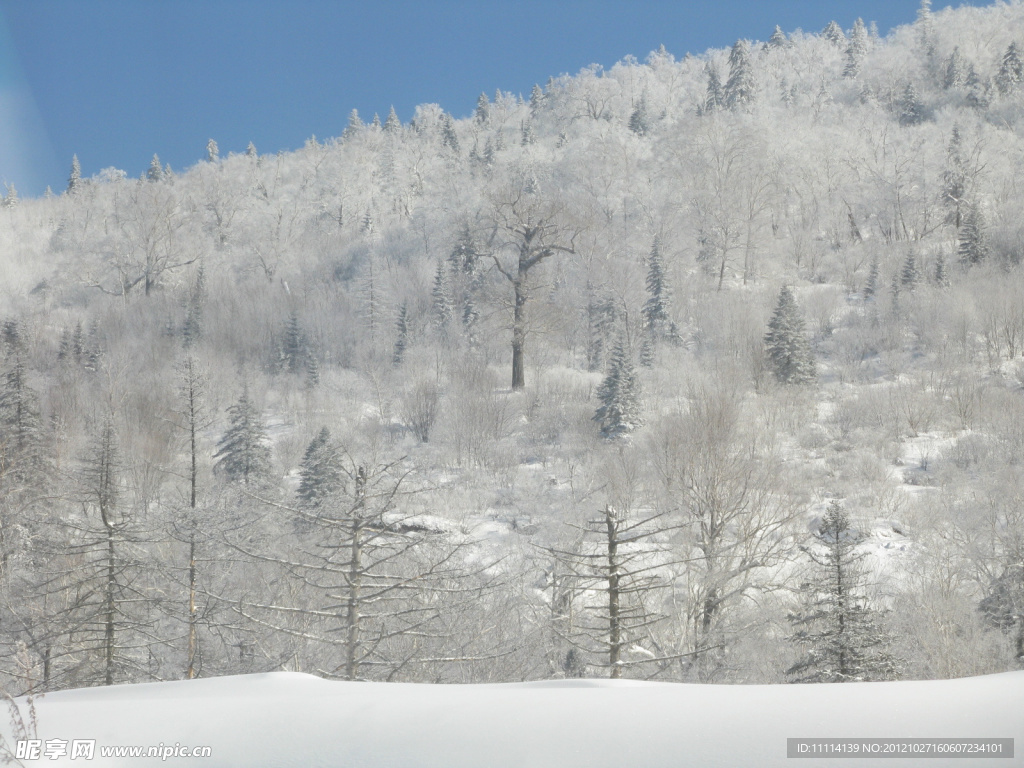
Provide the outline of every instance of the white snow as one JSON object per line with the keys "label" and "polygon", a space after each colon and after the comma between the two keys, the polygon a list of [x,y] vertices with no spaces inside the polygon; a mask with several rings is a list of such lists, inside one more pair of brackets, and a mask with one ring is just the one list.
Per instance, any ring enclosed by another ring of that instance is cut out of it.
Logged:
{"label": "white snow", "polygon": [[[71,765],[132,766],[188,764],[215,767],[275,768],[333,766],[360,768],[627,768],[739,766],[748,767],[836,765],[836,760],[787,758],[787,738],[1014,738],[1017,758],[855,759],[838,765],[926,766],[1020,765],[1024,746],[1024,671],[956,680],[850,684],[726,686],[597,680],[559,681],[493,685],[435,685],[334,682],[299,673],[278,673],[55,692],[36,699],[39,739],[96,739],[95,759],[24,760],[24,765]],[[100,746],[173,744],[212,747],[208,758],[100,758]]]}

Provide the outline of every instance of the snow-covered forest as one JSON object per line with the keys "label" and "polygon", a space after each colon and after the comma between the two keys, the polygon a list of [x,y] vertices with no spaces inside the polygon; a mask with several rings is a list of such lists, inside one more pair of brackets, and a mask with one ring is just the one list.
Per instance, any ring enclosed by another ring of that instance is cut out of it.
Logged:
{"label": "snow-covered forest", "polygon": [[678,58],[666,50],[538,83],[530,94],[481,94],[474,115],[457,119],[435,104],[420,105],[411,123],[352,112],[348,125],[289,154],[221,153],[213,139],[188,170],[154,163],[140,180],[112,168],[85,179],[73,160],[66,189],[28,200],[9,187],[0,210],[0,648],[0,684],[10,693],[284,670],[341,679],[418,682],[500,682],[596,676],[691,682],[753,683],[949,678],[1012,670],[1024,665],[1024,2],[932,11],[925,0],[915,22],[882,38],[861,20],[839,19],[820,32],[765,30],[765,40]]}

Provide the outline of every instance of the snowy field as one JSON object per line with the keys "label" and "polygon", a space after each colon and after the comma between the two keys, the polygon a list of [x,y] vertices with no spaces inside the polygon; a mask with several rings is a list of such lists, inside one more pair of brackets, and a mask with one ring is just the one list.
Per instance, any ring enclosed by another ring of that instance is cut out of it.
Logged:
{"label": "snowy field", "polygon": [[[849,765],[1006,766],[1024,764],[1024,671],[946,681],[757,686],[713,686],[597,680],[562,681],[493,685],[433,685],[331,682],[301,673],[281,673],[73,690],[48,694],[36,701],[39,739],[96,740],[94,760],[65,758],[24,760],[23,765],[197,765],[215,767],[278,768],[332,766],[359,768],[604,768]],[[787,759],[787,738],[912,738],[1014,738],[1017,756],[1012,759]],[[212,755],[199,758],[100,757],[101,747],[173,745],[210,746]]]}

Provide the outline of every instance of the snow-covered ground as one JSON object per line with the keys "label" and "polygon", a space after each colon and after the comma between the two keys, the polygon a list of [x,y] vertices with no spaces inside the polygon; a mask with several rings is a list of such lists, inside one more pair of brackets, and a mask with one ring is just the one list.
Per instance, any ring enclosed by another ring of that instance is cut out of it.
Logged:
{"label": "snow-covered ground", "polygon": [[[161,764],[262,768],[334,766],[358,768],[584,768],[609,768],[837,765],[926,766],[1017,765],[1024,763],[1024,671],[946,681],[764,686],[721,686],[598,680],[558,681],[495,685],[432,685],[330,682],[305,674],[282,673],[74,690],[48,694],[36,700],[39,740],[93,740],[97,743],[92,761],[68,758],[24,760],[24,766],[63,765],[140,766]],[[917,759],[795,760],[787,757],[787,738],[1014,738],[1017,756],[1012,759],[946,758]],[[212,756],[196,758],[101,757],[100,748],[114,746],[175,746],[210,746]]]}

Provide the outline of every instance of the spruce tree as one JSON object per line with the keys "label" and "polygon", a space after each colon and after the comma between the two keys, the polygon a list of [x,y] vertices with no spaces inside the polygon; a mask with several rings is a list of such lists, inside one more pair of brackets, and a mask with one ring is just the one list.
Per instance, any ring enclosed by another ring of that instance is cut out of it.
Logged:
{"label": "spruce tree", "polygon": [[228,481],[250,485],[257,484],[269,477],[271,469],[271,452],[267,442],[266,427],[258,409],[249,397],[248,388],[244,387],[237,403],[228,409],[229,423],[228,429],[218,443],[214,459],[214,472],[224,476]]}
{"label": "spruce tree", "polygon": [[962,223],[962,206],[966,194],[967,178],[966,164],[963,155],[961,135],[958,126],[954,124],[947,150],[946,166],[943,175],[942,201],[951,208],[949,217],[959,231]]}
{"label": "spruce tree", "polygon": [[967,104],[973,108],[979,110],[987,109],[990,103],[990,99],[991,85],[989,80],[979,75],[975,66],[972,61],[968,66],[967,74],[965,80],[965,87],[967,92],[966,99]]}
{"label": "spruce tree", "polygon": [[644,327],[653,340],[677,340],[679,331],[671,317],[671,293],[663,260],[660,251],[660,241],[656,238],[652,246],[648,259],[648,272],[646,278],[646,287],[648,296],[642,309]]}
{"label": "spruce tree", "polygon": [[841,48],[847,43],[846,36],[839,24],[832,19],[822,32],[822,36],[834,45]]}
{"label": "spruce tree", "polygon": [[70,175],[68,180],[67,193],[73,195],[80,191],[82,184],[81,169],[77,154],[73,155]]}
{"label": "spruce tree", "polygon": [[644,136],[648,134],[650,129],[649,117],[646,99],[646,93],[642,93],[631,114],[628,124],[630,131],[639,136]]}
{"label": "spruce tree", "polygon": [[985,228],[984,216],[976,202],[972,202],[967,205],[959,235],[959,244],[958,253],[961,263],[967,266],[977,265],[985,260],[988,254],[988,249]]}
{"label": "spruce tree", "polygon": [[917,256],[912,250],[906,257],[900,276],[900,282],[902,287],[908,291],[913,291],[916,287],[919,281],[919,271],[917,263]]}
{"label": "spruce tree", "polygon": [[482,126],[488,123],[490,115],[490,103],[485,92],[482,92],[478,98],[474,117],[477,124]]}
{"label": "spruce tree", "polygon": [[775,310],[768,324],[768,329],[764,339],[764,345],[770,367],[778,380],[785,384],[803,384],[812,382],[817,378],[812,351],[806,336],[804,323],[792,293],[785,285],[781,290]]}
{"label": "spruce tree", "polygon": [[613,438],[630,432],[644,424],[641,412],[640,385],[629,353],[624,338],[620,337],[612,354],[607,374],[596,394],[600,404],[593,418],[599,425],[603,436]]}
{"label": "spruce tree", "polygon": [[908,82],[905,87],[897,105],[898,113],[898,120],[901,125],[908,126],[917,125],[924,121],[925,117],[925,109],[918,95],[913,83]]}
{"label": "spruce tree", "polygon": [[959,46],[955,46],[947,60],[942,81],[943,88],[947,90],[961,87],[965,85],[967,73],[966,74],[967,66]]}
{"label": "spruce tree", "polygon": [[944,254],[941,252],[936,256],[935,271],[935,280],[937,287],[944,288],[949,286],[949,279],[948,277],[946,263]]}
{"label": "spruce tree", "polygon": [[208,140],[207,148],[207,160],[211,163],[215,163],[219,161],[219,149],[216,141],[212,138]]}
{"label": "spruce tree", "polygon": [[1012,42],[1008,47],[1001,61],[996,78],[996,84],[1000,94],[1006,96],[1016,90],[1024,79],[1024,65],[1016,43]]}
{"label": "spruce tree", "polygon": [[863,294],[865,301],[872,299],[876,296],[878,288],[879,270],[879,263],[876,255],[872,260],[870,266],[868,276],[865,283]]}
{"label": "spruce tree", "polygon": [[442,119],[442,144],[456,154],[460,152],[460,146],[451,115],[446,113]]}
{"label": "spruce tree", "polygon": [[724,105],[724,99],[721,81],[716,67],[709,62],[705,64],[705,72],[707,79],[707,85],[705,98],[703,103],[698,111],[701,114],[708,114],[714,112]]}
{"label": "spruce tree", "polygon": [[388,115],[383,125],[383,131],[390,133],[395,133],[401,129],[401,122],[397,115],[393,106],[393,104],[390,108]]}
{"label": "spruce tree", "polygon": [[348,123],[341,136],[346,139],[356,136],[365,127],[360,117],[357,109],[352,109],[349,115]]}
{"label": "spruce tree", "polygon": [[297,494],[302,506],[311,510],[317,509],[342,488],[343,478],[339,449],[332,438],[328,428],[324,426],[307,447],[300,465],[300,481]]}
{"label": "spruce tree", "polygon": [[408,314],[406,302],[403,302],[400,306],[396,324],[396,338],[393,349],[392,363],[396,366],[401,365],[408,346],[409,340]]}
{"label": "spruce tree", "polygon": [[444,262],[439,260],[437,265],[432,292],[432,319],[435,326],[443,337],[447,334],[453,315],[453,303],[447,270]]}
{"label": "spruce tree", "polygon": [[20,350],[15,350],[13,364],[4,377],[4,384],[0,397],[0,478],[8,478],[19,484],[30,483],[46,475],[47,462],[43,446],[43,439],[38,395],[28,384],[28,373]]}
{"label": "spruce tree", "polygon": [[164,179],[164,170],[157,154],[154,154],[146,174],[147,180],[151,182],[158,182]]}
{"label": "spruce tree", "polygon": [[816,535],[818,551],[805,550],[817,569],[816,579],[803,587],[806,603],[803,609],[790,618],[797,630],[791,640],[806,649],[806,654],[786,672],[794,682],[852,682],[897,679],[902,663],[887,650],[891,638],[880,628],[880,614],[870,608],[861,592],[864,578],[861,562],[865,556],[855,550],[861,539],[850,527],[847,515],[839,503],[832,501]]}
{"label": "spruce tree", "polygon": [[281,344],[281,359],[282,367],[288,372],[294,374],[301,373],[306,367],[308,352],[306,337],[296,311],[292,311],[286,324]]}
{"label": "spruce tree", "polygon": [[868,35],[863,20],[858,18],[854,24],[845,53],[846,61],[843,73],[843,77],[854,78],[859,77],[863,60],[867,53],[868,41]]}
{"label": "spruce tree", "polygon": [[734,45],[730,53],[729,59],[730,73],[723,92],[725,105],[732,110],[744,107],[752,101],[754,96],[755,85],[750,58],[750,44],[745,40],[738,40]]}
{"label": "spruce tree", "polygon": [[19,201],[17,192],[13,183],[9,183],[5,194],[2,200],[2,207],[7,208],[13,208],[17,207]]}
{"label": "spruce tree", "polygon": [[776,25],[772,34],[767,43],[767,47],[778,49],[784,48],[788,46],[788,41],[785,34],[779,25]]}

